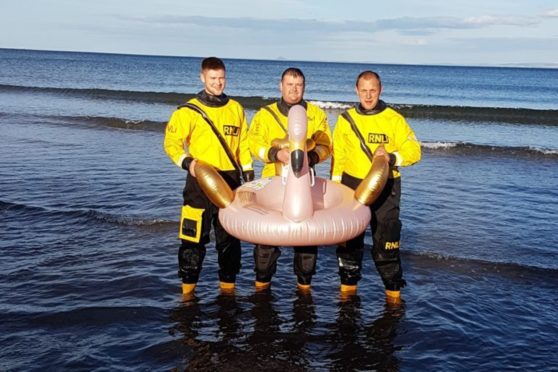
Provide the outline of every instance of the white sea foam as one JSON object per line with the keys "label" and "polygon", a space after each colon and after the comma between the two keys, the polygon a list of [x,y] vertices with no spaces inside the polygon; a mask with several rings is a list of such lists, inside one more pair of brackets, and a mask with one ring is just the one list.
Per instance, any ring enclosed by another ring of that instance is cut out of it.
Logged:
{"label": "white sea foam", "polygon": [[323,109],[335,109],[342,110],[350,108],[353,105],[351,104],[339,102],[321,101],[308,101],[319,107]]}
{"label": "white sea foam", "polygon": [[556,149],[550,149],[532,146],[529,147],[530,150],[539,152],[545,155],[558,155],[558,150]]}
{"label": "white sea foam", "polygon": [[444,149],[453,148],[457,146],[458,144],[454,142],[423,142],[421,143],[422,147],[432,149]]}

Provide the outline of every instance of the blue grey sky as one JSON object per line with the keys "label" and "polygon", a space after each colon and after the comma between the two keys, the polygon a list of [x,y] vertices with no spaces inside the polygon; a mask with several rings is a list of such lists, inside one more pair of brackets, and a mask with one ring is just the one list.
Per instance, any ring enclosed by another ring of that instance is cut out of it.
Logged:
{"label": "blue grey sky", "polygon": [[558,2],[543,0],[520,1],[500,0],[407,0],[392,0],[381,2],[370,0],[262,0],[225,1],[147,0],[20,0],[16,1],[0,0],[0,48],[13,48],[185,56],[203,56],[214,55],[226,58],[270,59],[411,64],[426,64],[558,66]]}

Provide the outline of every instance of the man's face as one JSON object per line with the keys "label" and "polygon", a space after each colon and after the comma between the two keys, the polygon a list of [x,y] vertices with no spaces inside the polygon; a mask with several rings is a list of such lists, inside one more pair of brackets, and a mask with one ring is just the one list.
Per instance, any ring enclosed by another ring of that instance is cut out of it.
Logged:
{"label": "man's face", "polygon": [[222,94],[225,88],[226,80],[225,71],[221,69],[217,70],[208,69],[200,72],[200,78],[204,85],[204,90],[211,95],[218,96]]}
{"label": "man's face", "polygon": [[295,77],[291,75],[286,75],[283,79],[280,84],[280,91],[284,102],[290,105],[296,104],[300,102],[303,98],[304,90],[304,79],[300,76]]}
{"label": "man's face", "polygon": [[370,79],[360,79],[356,88],[356,92],[359,98],[360,103],[363,109],[368,110],[373,109],[377,104],[379,100],[382,89],[380,82],[377,78],[374,77]]}

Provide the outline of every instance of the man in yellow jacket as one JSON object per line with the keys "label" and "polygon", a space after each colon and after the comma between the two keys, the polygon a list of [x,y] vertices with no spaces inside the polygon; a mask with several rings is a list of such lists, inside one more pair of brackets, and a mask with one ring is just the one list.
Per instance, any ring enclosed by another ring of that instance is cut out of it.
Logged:
{"label": "man in yellow jacket", "polygon": [[240,104],[223,93],[226,85],[225,65],[221,59],[210,57],[202,60],[200,76],[204,89],[173,113],[166,127],[164,142],[164,150],[174,164],[188,172],[183,193],[183,204],[179,234],[181,241],[178,255],[179,275],[182,279],[182,290],[185,295],[193,293],[198,281],[206,251],[205,245],[210,242],[210,229],[213,224],[218,255],[220,286],[222,290],[233,290],[240,267],[241,252],[239,240],[226,232],[218,221],[218,208],[206,196],[196,181],[195,166],[196,161],[201,160],[216,168],[232,189],[238,188],[243,177],[247,180],[253,179],[254,173],[247,140],[247,126],[244,110]]}
{"label": "man in yellow jacket", "polygon": [[[364,71],[358,77],[356,83],[356,92],[359,98],[359,105],[349,109],[340,115],[334,129],[333,138],[332,180],[346,185],[355,189],[368,173],[371,165],[370,155],[376,152],[385,156],[389,161],[391,170],[389,179],[380,197],[370,206],[372,214],[371,227],[373,238],[372,256],[386,290],[386,300],[390,303],[400,303],[400,290],[405,284],[402,275],[400,256],[400,244],[401,222],[399,218],[401,190],[401,176],[398,167],[405,167],[417,163],[421,157],[421,147],[413,131],[402,115],[386,105],[380,98],[382,87],[379,75],[372,71]],[[361,279],[361,271],[364,247],[364,233],[337,248],[342,295],[356,293],[357,282]]]}
{"label": "man in yellow jacket", "polygon": [[[325,112],[315,105],[304,100],[305,77],[300,69],[290,67],[283,72],[279,86],[282,98],[277,102],[261,108],[253,117],[248,134],[250,149],[253,156],[264,163],[262,178],[281,175],[282,165],[288,163],[289,157],[289,149],[271,145],[273,140],[286,138],[288,127],[288,110],[295,105],[301,105],[306,109],[308,121],[307,138],[313,140],[316,145],[314,149],[308,152],[309,164],[312,168],[316,164],[325,160],[331,155],[331,132],[329,128]],[[272,246],[256,245],[254,249],[256,280],[256,289],[261,290],[269,288],[272,277],[276,271],[276,263],[281,251],[278,247]],[[294,271],[297,277],[298,288],[305,291],[309,290],[312,277],[315,273],[317,250],[317,246],[294,247]]]}

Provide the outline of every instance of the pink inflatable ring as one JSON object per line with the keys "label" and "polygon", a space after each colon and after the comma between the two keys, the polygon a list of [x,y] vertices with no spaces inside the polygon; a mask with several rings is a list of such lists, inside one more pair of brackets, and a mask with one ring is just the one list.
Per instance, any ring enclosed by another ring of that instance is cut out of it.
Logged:
{"label": "pink inflatable ring", "polygon": [[236,190],[236,196],[233,202],[226,208],[220,210],[219,219],[226,231],[242,240],[259,244],[289,246],[328,245],[346,241],[358,235],[364,231],[369,222],[371,217],[369,208],[359,203],[354,197],[354,191],[348,187],[317,177],[311,191],[311,197],[313,209],[312,216],[297,222],[284,217],[282,211],[286,188],[280,177],[272,177],[253,181],[245,184]]}
{"label": "pink inflatable ring", "polygon": [[368,205],[377,198],[384,186],[389,172],[389,168],[385,159],[374,159],[369,174],[359,187],[356,192],[348,187],[325,179],[313,176],[313,172],[308,166],[308,159],[306,153],[306,141],[307,119],[306,112],[302,106],[293,106],[289,112],[289,148],[291,156],[286,177],[276,177],[254,180],[239,187],[233,193],[225,182],[211,166],[198,161],[196,165],[196,177],[203,190],[214,203],[221,208],[219,212],[219,220],[226,231],[243,241],[266,245],[285,246],[331,245],[349,240],[362,233],[370,222],[371,215]]}

